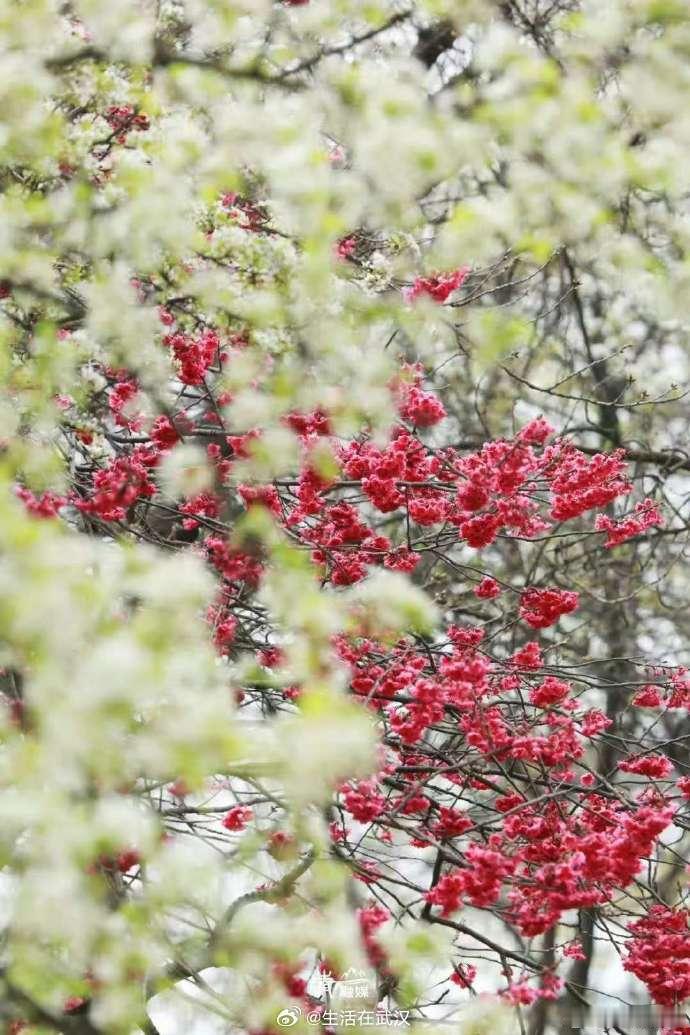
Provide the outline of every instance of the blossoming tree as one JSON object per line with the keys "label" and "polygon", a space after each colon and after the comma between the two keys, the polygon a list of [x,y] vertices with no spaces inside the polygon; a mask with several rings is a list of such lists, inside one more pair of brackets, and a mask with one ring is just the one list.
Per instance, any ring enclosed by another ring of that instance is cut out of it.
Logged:
{"label": "blossoming tree", "polygon": [[684,103],[690,15],[677,0],[512,0],[508,2],[347,0],[22,0],[0,10],[2,442],[0,513],[2,947],[0,951],[0,1018],[8,1031],[168,1035],[194,1020],[200,1031],[246,1032],[407,1026],[451,1019],[460,1032],[569,1030],[603,988],[593,963],[606,955],[657,1006],[679,1011],[690,994],[690,934],[685,884],[690,767],[685,724],[690,698],[682,568],[688,521],[684,411],[688,126]]}

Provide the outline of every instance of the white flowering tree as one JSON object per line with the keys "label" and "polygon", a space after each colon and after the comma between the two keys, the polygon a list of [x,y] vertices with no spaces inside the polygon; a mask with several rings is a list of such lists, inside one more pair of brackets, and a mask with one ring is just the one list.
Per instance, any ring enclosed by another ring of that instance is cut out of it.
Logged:
{"label": "white flowering tree", "polygon": [[0,8],[0,657],[3,706],[0,730],[0,1019],[9,1033],[167,1035],[197,1023],[199,1031],[267,1033],[452,1023],[458,1032],[545,1031],[591,1003],[597,954],[610,945],[657,1005],[677,1009],[690,994],[690,952],[684,878],[690,763],[683,726],[689,702],[682,568],[688,523],[685,389],[687,339],[690,13],[679,0],[111,0],[6,0]]}

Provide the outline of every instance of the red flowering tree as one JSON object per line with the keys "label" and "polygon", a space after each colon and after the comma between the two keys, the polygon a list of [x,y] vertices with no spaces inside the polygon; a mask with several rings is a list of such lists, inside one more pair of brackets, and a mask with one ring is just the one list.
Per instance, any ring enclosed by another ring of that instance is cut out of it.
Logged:
{"label": "red flowering tree", "polygon": [[[168,1034],[196,1017],[258,1035],[289,1027],[404,1026],[457,1012],[462,1030],[568,1029],[601,989],[597,961],[664,1009],[679,1010],[690,995],[690,933],[684,884],[690,767],[684,724],[690,702],[679,569],[688,527],[681,395],[665,376],[679,326],[648,299],[653,255],[660,294],[685,283],[667,219],[644,192],[669,190],[645,133],[686,141],[672,111],[651,121],[629,85],[675,48],[686,14],[620,4],[602,39],[589,5],[465,5],[469,28],[454,21],[454,5],[363,12],[349,3],[344,38],[317,4],[284,1],[257,12],[246,5],[115,4],[111,17],[88,2],[60,15],[39,4],[44,53],[35,53],[24,14],[6,29],[13,157],[5,172],[11,233],[1,271],[4,344],[2,549],[4,554],[2,839],[8,895],[0,1015],[10,1030]],[[587,118],[592,124],[573,167],[561,168],[561,150]],[[543,169],[556,214],[530,207]],[[642,296],[631,303],[619,273],[625,258]],[[26,88],[31,101],[28,137],[15,116]],[[603,89],[623,64],[622,101]],[[26,87],[15,60],[26,53],[36,74]],[[635,388],[630,361],[653,390]],[[524,91],[526,112],[505,100]],[[602,193],[587,209],[593,176]]]}

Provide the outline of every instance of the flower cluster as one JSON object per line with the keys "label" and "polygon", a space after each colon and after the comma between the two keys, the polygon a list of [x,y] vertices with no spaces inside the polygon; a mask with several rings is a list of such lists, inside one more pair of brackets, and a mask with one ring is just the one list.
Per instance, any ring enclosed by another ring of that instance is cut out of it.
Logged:
{"label": "flower cluster", "polygon": [[450,272],[434,274],[429,276],[416,278],[412,285],[403,289],[403,297],[406,302],[410,303],[422,296],[427,296],[437,303],[444,303],[454,291],[461,287],[470,272],[469,267],[461,267]]}
{"label": "flower cluster", "polygon": [[663,527],[664,520],[657,505],[650,498],[636,503],[632,514],[621,520],[615,521],[607,515],[598,515],[595,522],[595,530],[609,533],[604,545],[607,549],[614,547],[640,534],[653,527]]}
{"label": "flower cluster", "polygon": [[655,1003],[669,1007],[678,1005],[690,996],[690,934],[687,911],[673,909],[656,903],[650,907],[647,915],[628,926],[632,936],[627,945],[627,956],[624,962],[624,968],[634,974],[646,985]]}
{"label": "flower cluster", "polygon": [[534,629],[542,629],[555,624],[562,615],[571,613],[577,609],[579,597],[577,592],[550,588],[546,589],[539,589],[535,587],[530,587],[521,593],[520,604],[520,617]]}
{"label": "flower cluster", "polygon": [[165,344],[170,348],[176,362],[178,377],[185,385],[199,385],[203,383],[204,377],[211,365],[219,359],[220,339],[214,330],[206,330],[196,338],[178,331],[164,337]]}

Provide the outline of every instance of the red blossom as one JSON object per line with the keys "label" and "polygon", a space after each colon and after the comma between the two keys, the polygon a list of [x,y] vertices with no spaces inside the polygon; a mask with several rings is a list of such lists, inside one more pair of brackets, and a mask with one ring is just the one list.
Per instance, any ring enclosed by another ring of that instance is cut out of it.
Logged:
{"label": "red blossom", "polygon": [[688,913],[684,910],[670,908],[664,905],[656,904],[650,907],[646,916],[628,926],[632,936],[627,946],[627,957],[622,965],[646,985],[654,1002],[663,1006],[675,1006],[690,997],[690,932],[688,928]]}
{"label": "red blossom", "polygon": [[47,518],[51,518],[57,516],[61,508],[65,505],[67,501],[65,497],[49,491],[45,491],[39,496],[37,496],[25,487],[18,485],[15,489],[16,494],[22,501],[28,510],[34,517]]}
{"label": "red blossom", "polygon": [[600,531],[605,531],[609,534],[604,544],[605,548],[612,548],[633,537],[641,534],[653,526],[662,527],[664,524],[664,520],[656,504],[650,499],[646,499],[637,503],[632,514],[626,518],[615,521],[607,515],[598,515],[595,522],[595,530]]}
{"label": "red blossom", "polygon": [[632,703],[639,707],[659,707],[662,703],[662,697],[658,687],[652,685],[648,685],[639,690],[632,700]]}
{"label": "red blossom", "polygon": [[672,771],[673,767],[671,762],[665,755],[653,754],[636,757],[623,760],[619,763],[619,769],[624,772],[648,776],[654,778],[661,779],[669,775]]}
{"label": "red blossom", "polygon": [[554,625],[562,615],[570,613],[577,609],[579,598],[578,592],[555,589],[540,589],[532,587],[523,591],[520,601],[520,617],[533,628],[539,629]]}
{"label": "red blossom", "polygon": [[245,828],[247,824],[253,817],[253,812],[251,808],[242,806],[234,806],[224,816],[222,822],[222,826],[229,831],[239,831]]}
{"label": "red blossom", "polygon": [[450,272],[416,278],[412,285],[403,289],[403,297],[406,302],[410,303],[422,296],[427,296],[439,303],[445,302],[451,294],[463,284],[470,272],[470,268],[465,266]]}
{"label": "red blossom", "polygon": [[501,588],[498,582],[487,575],[475,588],[474,593],[479,599],[494,599],[499,596],[501,592]]}

